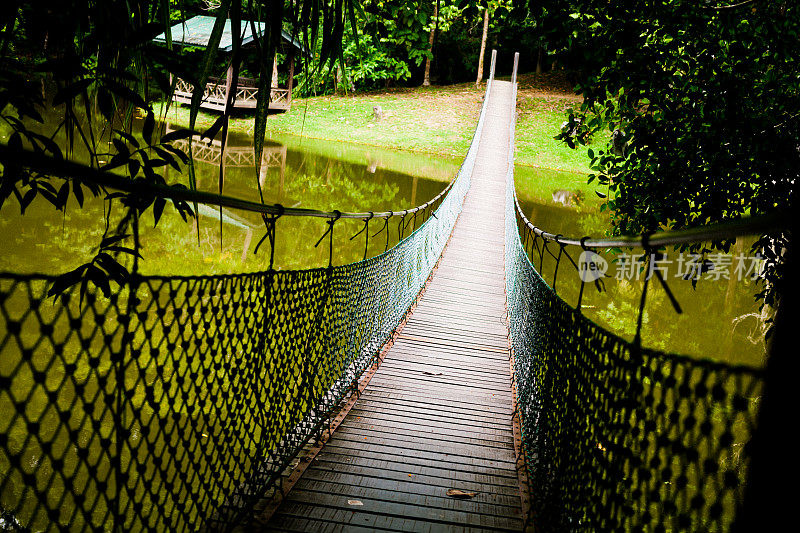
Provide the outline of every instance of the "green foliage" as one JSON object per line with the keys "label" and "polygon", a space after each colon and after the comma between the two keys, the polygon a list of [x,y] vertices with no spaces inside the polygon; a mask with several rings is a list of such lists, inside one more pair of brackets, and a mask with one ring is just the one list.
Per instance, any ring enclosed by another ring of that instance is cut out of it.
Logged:
{"label": "green foliage", "polygon": [[374,37],[362,33],[357,36],[358,42],[351,38],[344,51],[345,62],[354,66],[349,69],[349,73],[353,82],[360,87],[368,86],[380,81],[384,82],[406,80],[410,78],[411,73],[407,62],[394,57],[383,43],[376,43]]}
{"label": "green foliage", "polygon": [[403,2],[396,0],[365,0],[361,5],[362,9],[355,13],[356,28],[346,27],[343,36],[342,62],[337,65],[332,63],[322,64],[320,50],[316,51],[310,68],[298,77],[305,83],[300,86],[305,95],[341,91],[346,92],[357,89],[371,89],[409,80],[428,55],[428,34],[433,12],[432,3],[428,1]]}
{"label": "green foliage", "polygon": [[[581,65],[578,88],[585,98],[582,107],[571,111],[559,137],[570,146],[594,143],[603,148],[590,151],[592,175],[613,214],[614,229],[617,234],[635,234],[665,227],[682,228],[787,208],[793,203],[800,164],[798,109],[800,105],[800,46],[800,8],[791,2],[748,2],[727,8],[723,2],[665,1],[644,4],[632,1],[573,0],[570,20],[569,56]],[[767,304],[772,302],[774,282],[781,278],[782,248],[787,244],[786,235],[763,236],[759,244],[767,259]],[[718,243],[725,249],[731,243]]]}
{"label": "green foliage", "polygon": [[[171,80],[178,76],[197,86],[204,86],[207,78],[219,68],[216,46],[225,20],[230,16],[234,30],[243,20],[268,21],[266,34],[254,40],[256,70],[262,89],[270,86],[273,60],[284,22],[311,48],[318,50],[320,66],[331,63],[341,55],[342,34],[347,23],[354,30],[354,2],[301,1],[284,8],[283,2],[247,2],[220,0],[209,48],[182,55],[150,41],[161,32],[169,34],[172,22],[193,15],[203,7],[197,0],[64,1],[46,0],[39,2],[8,1],[0,12],[0,123],[9,129],[7,146],[0,146],[0,208],[9,206],[9,199],[16,199],[22,211],[39,196],[63,212],[71,196],[82,206],[85,186],[93,195],[105,195],[110,213],[113,205],[121,205],[126,213],[115,227],[106,226],[100,238],[99,252],[91,262],[64,276],[56,287],[61,292],[73,284],[92,282],[105,292],[109,280],[122,282],[128,272],[115,257],[135,255],[136,247],[103,245],[113,238],[122,241],[135,234],[139,218],[151,208],[157,222],[167,202],[147,195],[111,193],[80,178],[82,168],[92,172],[112,170],[134,184],[142,179],[156,185],[166,185],[163,169],[188,167],[188,184],[173,184],[177,187],[195,187],[193,165],[181,151],[173,148],[170,142],[193,132],[185,131],[158,138],[151,101],[173,91]],[[255,153],[261,153],[265,134],[269,90],[261,90],[255,118]],[[235,39],[230,59],[236,74],[242,61],[239,42]],[[226,129],[229,114],[224,114],[206,133],[210,136]],[[202,92],[196,93],[191,107],[189,124],[193,130]],[[140,139],[133,135],[133,115],[145,116]],[[184,220],[194,213],[190,207],[179,202],[173,203]],[[52,140],[61,132],[65,137],[65,150]],[[313,21],[325,21],[319,27],[309,24]]]}

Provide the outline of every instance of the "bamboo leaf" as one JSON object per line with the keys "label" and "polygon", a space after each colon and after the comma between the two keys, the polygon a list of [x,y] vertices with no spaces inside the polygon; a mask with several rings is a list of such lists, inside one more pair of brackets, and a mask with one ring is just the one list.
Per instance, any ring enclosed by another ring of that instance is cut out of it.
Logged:
{"label": "bamboo leaf", "polygon": [[180,159],[183,164],[187,164],[189,160],[187,155],[179,149],[167,144],[162,145],[162,147],[165,151],[167,151],[171,153]]}
{"label": "bamboo leaf", "polygon": [[160,197],[155,199],[153,206],[154,226],[155,227],[157,226],[160,219],[163,213],[164,208],[166,204],[166,200]]}
{"label": "bamboo leaf", "polygon": [[168,143],[177,140],[181,140],[190,137],[196,133],[196,132],[190,129],[178,129],[167,133],[161,137],[160,142],[162,144]]}
{"label": "bamboo leaf", "polygon": [[125,239],[131,235],[128,234],[119,234],[104,238],[101,242],[100,247],[102,249],[115,244]]}
{"label": "bamboo leaf", "polygon": [[84,195],[81,184],[77,180],[72,182],[73,193],[80,207],[83,207],[84,201]]}
{"label": "bamboo leaf", "polygon": [[146,142],[148,146],[152,144],[152,137],[155,126],[155,118],[154,114],[152,110],[148,110],[143,126],[142,131],[142,137]]}
{"label": "bamboo leaf", "polygon": [[48,296],[57,296],[63,293],[68,289],[81,281],[82,276],[88,265],[84,264],[71,271],[65,273],[55,278],[51,287],[48,292]]}
{"label": "bamboo leaf", "polygon": [[140,162],[132,159],[128,162],[128,166],[130,177],[131,178],[135,178],[139,171],[141,166]]}
{"label": "bamboo leaf", "polygon": [[143,257],[135,250],[131,248],[119,246],[109,246],[104,249],[108,251],[112,251],[129,255],[134,256],[140,259]]}
{"label": "bamboo leaf", "polygon": [[[87,265],[86,274],[84,280],[88,279],[89,280],[102,291],[103,295],[107,298],[111,296],[111,290],[109,280],[107,274],[97,266],[93,264]],[[82,288],[82,293],[86,291]]]}
{"label": "bamboo leaf", "polygon": [[114,258],[110,255],[106,253],[101,253],[96,256],[95,260],[108,274],[110,278],[118,283],[124,283],[129,276],[128,270]]}
{"label": "bamboo leaf", "polygon": [[92,84],[94,80],[90,78],[84,78],[63,87],[59,89],[53,99],[53,106],[57,106],[72,101],[80,94]]}
{"label": "bamboo leaf", "polygon": [[70,185],[68,181],[65,181],[59,189],[58,193],[56,197],[56,209],[63,210],[66,206],[67,201],[69,197]]}

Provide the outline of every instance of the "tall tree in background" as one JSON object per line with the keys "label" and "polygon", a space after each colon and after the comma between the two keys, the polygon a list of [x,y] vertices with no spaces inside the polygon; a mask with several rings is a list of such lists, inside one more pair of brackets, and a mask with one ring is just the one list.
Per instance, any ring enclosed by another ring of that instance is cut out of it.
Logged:
{"label": "tall tree in background", "polygon": [[435,33],[438,25],[439,7],[439,0],[434,0],[434,9],[429,36],[428,47],[428,56],[425,61],[425,68],[424,73],[423,86],[430,86],[430,71],[433,54],[433,49],[435,37]]}
{"label": "tall tree in background", "polygon": [[478,61],[478,69],[476,82],[476,86],[480,84],[483,78],[484,72],[484,58],[489,25],[489,6],[487,2],[487,5],[484,9],[483,28],[481,40],[480,51]]}

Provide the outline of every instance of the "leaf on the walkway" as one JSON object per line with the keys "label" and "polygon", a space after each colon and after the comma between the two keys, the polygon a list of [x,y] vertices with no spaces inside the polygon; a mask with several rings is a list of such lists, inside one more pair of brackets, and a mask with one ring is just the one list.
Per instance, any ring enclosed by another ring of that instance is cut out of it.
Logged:
{"label": "leaf on the walkway", "polygon": [[435,372],[425,371],[423,372],[425,375],[438,376],[443,375],[443,373],[441,372]]}
{"label": "leaf on the walkway", "polygon": [[479,493],[473,492],[465,491],[458,489],[449,489],[446,494],[451,497],[455,498],[464,499],[470,499],[474,497]]}
{"label": "leaf on the walkway", "polygon": [[347,501],[348,505],[359,506],[363,506],[363,502],[362,502],[359,500],[349,500]]}

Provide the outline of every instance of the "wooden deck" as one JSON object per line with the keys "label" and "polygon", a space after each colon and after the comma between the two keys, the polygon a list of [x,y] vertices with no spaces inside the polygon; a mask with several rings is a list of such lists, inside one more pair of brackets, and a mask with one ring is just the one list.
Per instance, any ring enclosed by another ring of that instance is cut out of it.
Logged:
{"label": "wooden deck", "polygon": [[[224,112],[227,103],[226,80],[216,80],[206,84],[203,97],[200,104],[201,108]],[[258,93],[259,89],[251,84],[238,86],[234,109],[242,109],[255,110],[257,106]],[[272,87],[270,95],[269,109],[287,111],[291,109],[291,90],[284,88]],[[173,96],[174,101],[182,104],[191,105],[193,96],[194,87],[187,81],[178,78]]]}
{"label": "wooden deck", "polygon": [[[519,485],[515,461],[504,283],[504,210],[509,121],[511,117],[511,83],[494,81],[472,183],[461,215],[438,268],[419,303],[360,398],[274,514],[267,528],[271,531],[316,532],[353,531],[521,531],[523,526]],[[472,499],[457,499],[446,495],[449,488],[478,493]]]}

